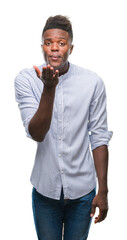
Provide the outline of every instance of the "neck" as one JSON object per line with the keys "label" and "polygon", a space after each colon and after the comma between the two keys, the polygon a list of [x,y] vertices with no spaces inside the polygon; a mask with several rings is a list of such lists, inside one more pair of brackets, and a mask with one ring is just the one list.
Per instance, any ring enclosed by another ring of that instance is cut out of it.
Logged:
{"label": "neck", "polygon": [[64,66],[61,66],[61,68],[57,69],[54,70],[59,70],[59,76],[63,75],[68,72],[69,66],[70,65],[69,62],[66,62]]}

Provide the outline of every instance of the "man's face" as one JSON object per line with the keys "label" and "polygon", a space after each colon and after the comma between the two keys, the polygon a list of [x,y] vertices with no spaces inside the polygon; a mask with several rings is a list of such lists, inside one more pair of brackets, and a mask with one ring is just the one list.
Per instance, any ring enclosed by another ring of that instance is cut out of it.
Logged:
{"label": "man's face", "polygon": [[45,62],[46,60],[46,63],[51,65],[54,69],[58,69],[60,71],[66,69],[66,68],[68,64],[68,58],[72,51],[73,47],[72,43],[71,45],[71,40],[69,35],[68,32],[65,31],[60,29],[49,29],[45,31],[43,35],[43,42],[42,46]]}

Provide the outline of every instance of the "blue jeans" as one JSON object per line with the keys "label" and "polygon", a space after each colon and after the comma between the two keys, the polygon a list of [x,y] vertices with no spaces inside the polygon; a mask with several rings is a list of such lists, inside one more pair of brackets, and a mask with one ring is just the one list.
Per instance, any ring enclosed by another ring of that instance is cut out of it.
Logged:
{"label": "blue jeans", "polygon": [[62,240],[62,236],[63,222],[64,224],[64,240],[86,240],[88,236],[89,230],[91,223],[91,217],[90,217],[92,201],[95,195],[95,188],[93,191],[86,195],[80,198],[74,200],[64,199],[63,190],[62,188],[60,200],[55,200],[44,196],[37,192],[35,188],[33,188],[32,195],[32,203],[34,219],[37,235],[39,240]]}

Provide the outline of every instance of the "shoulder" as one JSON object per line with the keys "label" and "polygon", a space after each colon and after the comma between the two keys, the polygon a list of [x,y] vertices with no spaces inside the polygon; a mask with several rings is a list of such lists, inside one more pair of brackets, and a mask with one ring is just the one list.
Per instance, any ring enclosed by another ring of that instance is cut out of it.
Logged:
{"label": "shoulder", "polygon": [[[20,85],[24,86],[24,87],[29,85],[29,86],[34,84],[35,80],[36,80],[37,83],[37,76],[34,68],[33,67],[31,68],[25,68],[20,71],[17,75],[14,80],[14,85],[16,86],[20,86]],[[41,70],[43,65],[37,67]]]}
{"label": "shoulder", "polygon": [[104,86],[104,82],[100,76],[95,72],[91,70],[85,68],[72,64],[71,65],[73,74],[77,77],[90,84],[90,85],[95,87],[100,86],[100,87]]}

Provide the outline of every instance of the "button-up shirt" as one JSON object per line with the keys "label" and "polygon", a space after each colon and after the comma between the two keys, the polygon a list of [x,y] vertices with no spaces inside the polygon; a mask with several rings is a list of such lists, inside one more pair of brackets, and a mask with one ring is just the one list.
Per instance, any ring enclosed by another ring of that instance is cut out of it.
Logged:
{"label": "button-up shirt", "polygon": [[[51,123],[50,128],[42,142],[37,142],[37,150],[34,164],[30,180],[32,184],[38,192],[47,197],[54,199],[60,199],[61,189],[63,186],[64,198],[75,199],[87,194],[96,186],[96,174],[93,157],[92,156],[92,150],[102,145],[108,145],[112,135],[112,131],[108,131],[107,124],[106,99],[106,95],[104,83],[100,77],[95,73],[70,63],[69,69],[67,73],[59,77],[59,82],[56,87]],[[28,137],[32,138],[28,129],[29,122],[34,115],[38,108],[44,85],[40,79],[36,75],[34,68],[22,70],[15,79],[15,85],[16,99],[21,113],[21,117]],[[46,65],[46,63],[38,68],[42,71],[42,67]]]}

